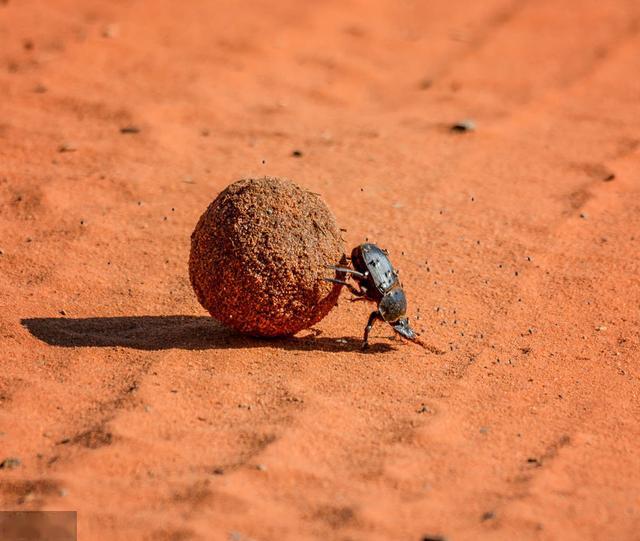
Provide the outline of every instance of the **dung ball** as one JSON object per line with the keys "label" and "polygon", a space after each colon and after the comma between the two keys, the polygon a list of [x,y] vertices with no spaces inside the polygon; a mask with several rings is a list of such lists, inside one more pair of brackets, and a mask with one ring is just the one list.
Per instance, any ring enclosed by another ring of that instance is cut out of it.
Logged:
{"label": "dung ball", "polygon": [[320,321],[337,302],[341,286],[321,280],[334,274],[326,266],[338,263],[344,255],[344,245],[334,217],[320,197],[287,180],[266,177],[257,179],[244,179],[233,183],[217,196],[200,218],[192,234],[189,267],[190,280],[199,302],[217,321],[241,332],[259,336],[276,336],[291,335]]}

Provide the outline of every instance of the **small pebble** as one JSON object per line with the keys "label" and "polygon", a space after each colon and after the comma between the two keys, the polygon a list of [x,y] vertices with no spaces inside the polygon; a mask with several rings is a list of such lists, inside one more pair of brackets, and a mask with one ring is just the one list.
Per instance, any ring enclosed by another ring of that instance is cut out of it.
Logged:
{"label": "small pebble", "polygon": [[102,36],[105,38],[117,38],[119,34],[119,26],[116,24],[110,24],[106,26],[105,26],[103,30],[102,31]]}
{"label": "small pebble", "polygon": [[140,128],[137,126],[133,125],[129,125],[120,128],[120,132],[123,134],[136,134],[140,132]]}
{"label": "small pebble", "polygon": [[470,132],[476,130],[476,125],[474,121],[470,119],[466,119],[455,123],[450,127],[451,131],[460,132]]}
{"label": "small pebble", "polygon": [[303,155],[302,151],[296,149],[292,151],[291,156],[294,157],[299,158],[303,156]]}
{"label": "small pebble", "polygon": [[0,462],[0,469],[14,469],[20,466],[21,465],[21,461],[19,458],[15,457],[9,457]]}
{"label": "small pebble", "polygon": [[420,90],[426,90],[430,88],[432,86],[433,82],[430,78],[425,78],[420,81],[418,86]]}
{"label": "small pebble", "polygon": [[58,147],[58,152],[62,153],[69,152],[73,152],[77,150],[77,147],[72,143],[67,142],[62,144]]}

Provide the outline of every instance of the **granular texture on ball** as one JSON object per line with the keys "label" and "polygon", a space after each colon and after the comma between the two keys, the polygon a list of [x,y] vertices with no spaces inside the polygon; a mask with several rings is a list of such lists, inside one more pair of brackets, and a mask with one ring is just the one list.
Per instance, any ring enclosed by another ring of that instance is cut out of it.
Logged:
{"label": "granular texture on ball", "polygon": [[344,255],[344,245],[333,215],[318,195],[311,193],[288,181],[266,177],[241,180],[230,185],[212,202],[201,217],[192,234],[189,268],[191,282],[200,303],[215,319],[239,331],[260,336],[291,335],[320,321],[337,302],[341,286],[320,279],[333,274],[326,266],[338,263]]}

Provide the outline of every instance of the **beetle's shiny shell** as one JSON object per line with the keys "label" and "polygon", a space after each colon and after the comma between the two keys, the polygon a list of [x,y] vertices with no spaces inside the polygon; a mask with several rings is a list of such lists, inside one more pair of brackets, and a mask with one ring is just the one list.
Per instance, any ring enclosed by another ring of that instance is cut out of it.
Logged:
{"label": "beetle's shiny shell", "polygon": [[366,243],[357,247],[353,250],[352,257],[354,265],[359,270],[368,272],[370,277],[369,283],[375,287],[382,295],[395,286],[398,282],[397,274],[392,265],[386,253],[376,245],[371,243]]}

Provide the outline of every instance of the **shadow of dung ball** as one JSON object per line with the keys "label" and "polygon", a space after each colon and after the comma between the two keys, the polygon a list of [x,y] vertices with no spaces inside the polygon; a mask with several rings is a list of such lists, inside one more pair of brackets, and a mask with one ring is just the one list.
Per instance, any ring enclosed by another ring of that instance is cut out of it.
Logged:
{"label": "shadow of dung ball", "polygon": [[262,336],[291,335],[320,321],[337,302],[341,286],[320,280],[333,274],[325,266],[338,263],[344,255],[344,247],[335,219],[320,197],[288,181],[266,178],[241,180],[230,185],[211,203],[198,222],[192,235],[189,268],[191,282],[200,304],[218,321],[241,332]]}

